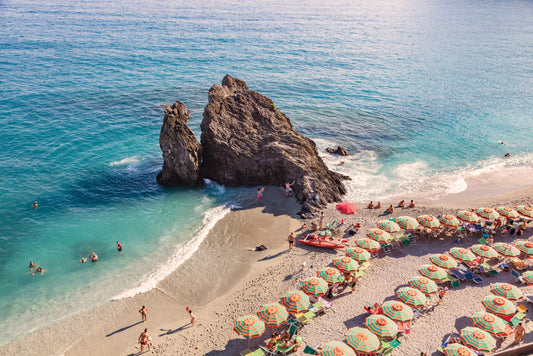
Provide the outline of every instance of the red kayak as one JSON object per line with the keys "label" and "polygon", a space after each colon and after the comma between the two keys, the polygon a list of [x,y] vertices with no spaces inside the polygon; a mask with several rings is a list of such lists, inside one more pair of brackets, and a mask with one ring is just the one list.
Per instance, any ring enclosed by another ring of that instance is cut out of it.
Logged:
{"label": "red kayak", "polygon": [[337,249],[346,247],[343,243],[349,242],[345,239],[328,237],[324,237],[316,235],[310,234],[304,234],[304,239],[297,240],[301,243],[312,246],[326,248]]}

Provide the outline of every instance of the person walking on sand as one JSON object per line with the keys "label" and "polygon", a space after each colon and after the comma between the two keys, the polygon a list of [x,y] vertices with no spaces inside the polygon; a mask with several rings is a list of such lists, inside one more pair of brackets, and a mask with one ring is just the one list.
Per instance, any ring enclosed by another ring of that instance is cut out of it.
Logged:
{"label": "person walking on sand", "polygon": [[294,245],[295,239],[293,232],[291,232],[291,233],[288,237],[287,241],[289,242],[289,254],[292,250]]}
{"label": "person walking on sand", "polygon": [[140,308],[139,313],[141,313],[142,319],[143,324],[145,321],[146,323],[147,317],[147,308],[143,305],[141,309]]}
{"label": "person walking on sand", "polygon": [[116,241],[117,250],[120,252],[122,251],[122,246],[120,242],[118,241]]}
{"label": "person walking on sand", "polygon": [[189,313],[191,320],[190,322],[193,327],[195,326],[195,316],[192,312],[192,310],[188,307],[186,307],[186,311]]}
{"label": "person walking on sand", "polygon": [[514,341],[513,344],[517,344],[522,341],[522,339],[525,335],[525,330],[521,322],[516,326],[516,327],[514,331],[515,335]]}
{"label": "person walking on sand", "polygon": [[146,329],[145,327],[144,332],[141,333],[138,339],[138,341],[141,345],[141,353],[144,352],[144,346],[147,345],[148,345],[148,351],[151,351],[150,337],[149,337],[147,327]]}

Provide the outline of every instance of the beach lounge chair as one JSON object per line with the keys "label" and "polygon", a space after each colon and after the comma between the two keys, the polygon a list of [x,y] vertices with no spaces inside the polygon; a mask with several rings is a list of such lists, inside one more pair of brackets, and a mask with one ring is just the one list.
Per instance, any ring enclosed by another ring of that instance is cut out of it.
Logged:
{"label": "beach lounge chair", "polygon": [[451,281],[451,285],[452,289],[455,289],[460,287],[460,283],[458,279],[453,280]]}
{"label": "beach lounge chair", "polygon": [[527,313],[528,309],[524,304],[521,304],[517,306],[517,310],[521,313]]}
{"label": "beach lounge chair", "polygon": [[519,270],[523,270],[528,268],[528,265],[521,260],[517,258],[516,258],[511,261],[514,267]]}
{"label": "beach lounge chair", "polygon": [[478,241],[481,245],[482,244],[486,245],[487,243],[486,239],[482,237],[483,238],[478,239]]}
{"label": "beach lounge chair", "polygon": [[313,311],[310,310],[304,313],[299,313],[295,314],[295,316],[298,320],[300,325],[302,326],[312,320],[316,315]]}
{"label": "beach lounge chair", "polygon": [[474,275],[474,278],[471,280],[476,284],[478,284],[483,282],[483,280],[480,276]]}
{"label": "beach lounge chair", "polygon": [[519,312],[515,314],[515,316],[518,320],[522,321],[526,316],[526,314],[521,312]]}
{"label": "beach lounge chair", "polygon": [[517,279],[515,280],[521,284],[526,284],[526,283],[522,278],[520,274],[520,273],[515,270],[511,270],[512,275]]}
{"label": "beach lounge chair", "polygon": [[392,244],[387,244],[380,246],[382,247],[382,251],[386,254],[384,255],[389,255],[392,251]]}
{"label": "beach lounge chair", "polygon": [[520,323],[520,319],[515,316],[508,321],[509,323],[513,328],[513,329],[517,327],[516,326]]}
{"label": "beach lounge chair", "polygon": [[317,351],[313,348],[307,345],[306,345],[303,351],[303,354],[310,355],[315,355]]}
{"label": "beach lounge chair", "polygon": [[356,272],[356,277],[359,278],[363,277],[366,273],[366,270],[360,270]]}
{"label": "beach lounge chair", "polygon": [[260,346],[260,350],[264,351],[263,352],[263,355],[276,355],[277,353],[277,349],[275,350],[271,350],[263,346]]}
{"label": "beach lounge chair", "polygon": [[332,222],[326,225],[327,229],[332,229],[333,226],[336,222],[336,220],[333,220]]}
{"label": "beach lounge chair", "polygon": [[245,350],[240,353],[241,356],[264,356],[265,354],[265,352],[261,348],[256,349],[258,350],[252,351],[248,349]]}
{"label": "beach lounge chair", "polygon": [[451,269],[453,270],[449,270],[448,272],[458,279],[462,281],[466,280],[466,278],[464,274],[458,270],[456,269]]}
{"label": "beach lounge chair", "polygon": [[452,334],[450,334],[444,339],[442,344],[436,349],[442,353],[444,353],[444,347],[445,349],[448,345],[451,338]]}
{"label": "beach lounge chair", "polygon": [[359,271],[363,271],[367,269],[370,265],[371,264],[367,261],[365,262],[364,262],[360,265],[358,269]]}

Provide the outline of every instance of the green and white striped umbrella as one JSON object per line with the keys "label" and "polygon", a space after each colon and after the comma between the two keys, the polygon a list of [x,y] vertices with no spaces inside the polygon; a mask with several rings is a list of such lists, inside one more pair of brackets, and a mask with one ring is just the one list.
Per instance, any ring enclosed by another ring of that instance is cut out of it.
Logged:
{"label": "green and white striped umbrella", "polygon": [[455,216],[451,215],[442,215],[438,217],[441,224],[447,227],[456,228],[461,224],[460,222]]}
{"label": "green and white striped umbrella", "polygon": [[355,241],[356,245],[367,250],[371,251],[375,251],[380,249],[381,248],[380,244],[376,241],[368,238],[361,238]]}
{"label": "green and white striped umbrella", "polygon": [[408,285],[419,290],[420,291],[425,294],[428,295],[435,293],[438,291],[438,287],[436,283],[434,281],[422,276],[415,276],[408,281]]}
{"label": "green and white striped umbrella", "polygon": [[277,327],[284,323],[288,318],[288,312],[286,308],[281,304],[276,302],[271,302],[273,303],[268,303],[261,306],[257,314],[260,319],[268,326]]}
{"label": "green and white striped umbrella", "polygon": [[480,221],[480,217],[474,213],[470,211],[465,210],[461,210],[456,213],[458,219],[464,222],[471,223],[476,223]]}
{"label": "green and white striped umbrella", "polygon": [[412,308],[401,302],[392,300],[383,303],[382,306],[383,314],[387,316],[393,320],[403,322],[412,320],[414,316]]}
{"label": "green and white striped umbrella", "polygon": [[281,298],[281,304],[287,308],[288,312],[296,314],[297,313],[303,312],[308,310],[310,305],[309,297],[303,292],[299,290],[292,290],[285,293]]}
{"label": "green and white striped umbrella", "polygon": [[342,275],[338,269],[330,267],[326,267],[317,271],[317,275],[325,280],[327,283],[331,285],[340,283],[344,280],[344,276]]}
{"label": "green and white striped umbrella", "polygon": [[522,252],[528,255],[533,255],[533,243],[529,242],[531,241],[520,240],[518,241],[516,241],[515,244],[516,248],[520,250]]}
{"label": "green and white striped umbrella", "polygon": [[514,314],[516,310],[516,306],[509,300],[503,297],[490,295],[485,297],[482,302],[482,303],[488,311],[501,317],[508,317]]}
{"label": "green and white striped umbrella", "polygon": [[345,335],[348,346],[349,344],[356,352],[363,353],[373,353],[378,350],[381,346],[380,342],[377,336],[371,332],[367,329],[359,327],[353,327],[348,330]]}
{"label": "green and white striped umbrella", "polygon": [[417,220],[419,224],[426,228],[432,229],[436,229],[440,227],[441,224],[439,220],[431,215],[420,215],[422,216],[418,216]]}
{"label": "green and white striped umbrella", "polygon": [[356,271],[358,267],[358,262],[353,259],[347,256],[340,256],[342,257],[338,257],[333,260],[333,265],[339,270],[343,272],[350,273]]}
{"label": "green and white striped umbrella", "polygon": [[529,218],[533,218],[533,208],[532,206],[522,205],[518,205],[515,207],[518,213],[523,216]]}
{"label": "green and white striped umbrella", "polygon": [[449,251],[450,255],[456,259],[463,262],[471,262],[476,260],[476,258],[474,254],[470,251],[464,248],[458,247],[451,247]]}
{"label": "green and white striped umbrella", "polygon": [[500,256],[498,252],[491,247],[486,245],[478,244],[476,244],[470,247],[470,248],[473,253],[477,255],[488,259],[492,258],[496,258]]}
{"label": "green and white striped umbrella", "polygon": [[494,209],[502,216],[506,218],[513,219],[518,218],[519,216],[519,214],[513,209],[509,207],[505,206],[501,206]]}
{"label": "green and white striped umbrella", "polygon": [[473,325],[480,328],[485,331],[493,335],[497,335],[504,334],[507,327],[507,323],[499,317],[493,314],[485,312],[475,312],[471,318]]}
{"label": "green and white striped umbrella", "polygon": [[412,307],[418,308],[423,306],[427,303],[426,296],[419,290],[414,288],[408,287],[403,287],[398,289],[396,293],[400,301]]}
{"label": "green and white striped umbrella", "polygon": [[477,351],[484,352],[490,352],[496,349],[496,340],[488,333],[479,328],[475,327],[467,327],[463,329],[462,328],[460,337],[465,345],[468,346]]}
{"label": "green and white striped umbrella", "polygon": [[508,243],[501,242],[497,242],[496,244],[495,242],[493,248],[499,253],[504,256],[511,257],[516,257],[520,255],[520,250],[514,246]]}
{"label": "green and white striped umbrella", "polygon": [[504,297],[510,300],[514,300],[515,301],[520,299],[524,296],[521,290],[515,286],[511,285],[507,283],[494,283],[490,285],[490,289],[491,293]]}
{"label": "green and white striped umbrella", "polygon": [[422,265],[419,269],[420,274],[424,276],[437,282],[443,281],[447,276],[447,274],[445,270],[439,267],[433,265],[425,264],[426,265]]}
{"label": "green and white striped umbrella", "polygon": [[372,229],[368,229],[366,233],[367,237],[368,237],[380,243],[384,243],[385,244],[389,242],[391,238],[389,233],[385,231],[378,228],[370,228]]}
{"label": "green and white striped umbrella", "polygon": [[254,315],[247,315],[239,317],[235,320],[234,325],[234,330],[237,334],[247,336],[248,338],[252,338],[257,337],[263,334],[265,330],[265,323],[256,316]]}
{"label": "green and white striped umbrella", "polygon": [[367,328],[377,336],[381,338],[394,338],[398,333],[398,327],[396,323],[392,320],[386,316],[382,315],[371,315],[366,318],[365,324]]}
{"label": "green and white striped umbrella", "polygon": [[378,221],[377,226],[381,229],[389,233],[394,233],[399,232],[401,228],[400,227],[396,222],[388,220],[380,220],[382,221]]}
{"label": "green and white striped umbrella", "polygon": [[477,356],[478,354],[465,346],[460,344],[454,343],[450,344],[443,349],[444,356]]}
{"label": "green and white striped umbrella", "polygon": [[305,294],[316,296],[314,297],[325,295],[328,290],[328,284],[323,278],[317,277],[308,277],[301,282],[301,289]]}
{"label": "green and white striped umbrella", "polygon": [[346,344],[342,342],[336,341],[332,341],[327,343],[322,347],[322,355],[325,356],[356,356],[356,354],[352,348]]}
{"label": "green and white striped umbrella", "polygon": [[408,216],[401,216],[396,219],[396,223],[403,229],[406,230],[414,230],[418,228],[420,226],[418,222],[415,218]]}
{"label": "green and white striped umbrella", "polygon": [[356,247],[352,248],[347,248],[346,251],[347,256],[348,256],[354,259],[359,262],[363,262],[367,261],[371,259],[371,257],[370,253],[366,250],[360,247]]}
{"label": "green and white striped umbrella", "polygon": [[491,208],[488,208],[484,207],[482,208],[478,208],[476,211],[477,215],[487,220],[492,220],[496,219],[500,217],[500,214],[495,210]]}
{"label": "green and white striped umbrella", "polygon": [[527,271],[523,273],[522,274],[522,279],[527,283],[531,285],[533,285],[533,271]]}
{"label": "green and white striped umbrella", "polygon": [[430,261],[436,265],[443,268],[449,269],[453,269],[457,267],[457,261],[453,259],[449,256],[444,254],[432,254],[430,257]]}

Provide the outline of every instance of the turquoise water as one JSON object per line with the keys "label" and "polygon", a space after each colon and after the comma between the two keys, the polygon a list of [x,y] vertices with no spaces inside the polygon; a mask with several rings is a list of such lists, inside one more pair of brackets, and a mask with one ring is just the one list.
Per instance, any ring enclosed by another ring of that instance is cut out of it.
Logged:
{"label": "turquoise water", "polygon": [[[183,1],[95,1],[88,3],[0,1],[0,238],[0,303],[1,343],[77,311],[150,288],[195,249],[211,225],[228,211],[220,206],[241,200],[242,189],[225,189],[212,183],[201,189],[162,189],[154,180],[162,164],[158,141],[164,105],[180,99],[191,111],[190,127],[198,134],[209,87],[228,73],[246,81],[249,87],[271,97],[299,131],[315,140],[320,148],[340,143],[354,155],[345,160],[326,157],[330,166],[353,177],[348,198],[368,199],[415,192],[439,196],[465,189],[464,177],[484,171],[529,167],[533,161],[531,127],[533,123],[533,3],[526,1],[298,1],[218,1],[197,4]],[[48,271],[42,276],[31,276],[26,270],[31,259]],[[79,259],[96,250],[101,260],[96,264],[79,264]],[[120,255],[114,245],[119,239],[125,248]],[[507,161],[500,158],[508,151],[514,156]],[[37,211],[30,207],[32,201],[40,202]]]}

